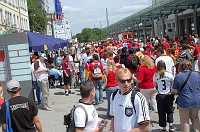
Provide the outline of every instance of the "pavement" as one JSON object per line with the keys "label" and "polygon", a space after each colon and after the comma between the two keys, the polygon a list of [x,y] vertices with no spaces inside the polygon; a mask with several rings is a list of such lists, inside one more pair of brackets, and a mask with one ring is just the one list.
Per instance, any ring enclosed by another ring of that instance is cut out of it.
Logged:
{"label": "pavement", "polygon": [[[59,87],[51,89],[50,90],[49,104],[52,106],[52,111],[46,111],[41,109],[42,107],[42,105],[37,105],[39,111],[38,115],[42,125],[43,131],[44,132],[64,132],[66,131],[66,127],[63,124],[63,117],[64,115],[69,113],[75,103],[78,102],[80,98],[81,98],[79,89],[77,87],[75,90],[75,94],[70,94],[69,96],[65,96],[64,93],[63,87]],[[104,102],[101,104],[95,106],[99,114],[99,117],[104,118],[108,121],[108,123],[106,127],[104,128],[103,132],[109,132],[110,120],[108,119],[106,119],[107,103],[105,92],[104,93]],[[152,132],[158,132],[162,129],[158,126],[158,117],[157,113],[153,112],[150,112],[152,122],[151,125]],[[181,131],[180,130],[180,123],[179,118],[178,111],[179,110],[175,109],[174,118],[174,127],[175,127],[177,132]]]}

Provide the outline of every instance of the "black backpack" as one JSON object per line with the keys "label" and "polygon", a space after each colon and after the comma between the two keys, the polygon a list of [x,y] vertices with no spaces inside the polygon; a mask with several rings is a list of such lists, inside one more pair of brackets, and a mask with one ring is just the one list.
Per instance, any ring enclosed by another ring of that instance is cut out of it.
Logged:
{"label": "black backpack", "polygon": [[131,55],[130,57],[129,68],[133,69],[137,69],[139,64],[139,58],[135,55]]}
{"label": "black backpack", "polygon": [[[135,105],[134,104],[135,96],[138,92],[138,91],[134,89],[133,91],[132,89],[131,100],[134,110],[135,114],[136,112]],[[114,98],[117,93],[119,89],[118,89],[114,91],[112,95],[112,100],[114,100]]]}
{"label": "black backpack", "polygon": [[67,131],[68,132],[75,132],[75,128],[74,115],[75,109],[79,107],[83,109],[85,113],[86,117],[85,124],[86,127],[88,120],[88,115],[86,109],[85,110],[84,106],[80,105],[74,105],[69,114],[65,115],[64,116],[64,125],[66,125]]}

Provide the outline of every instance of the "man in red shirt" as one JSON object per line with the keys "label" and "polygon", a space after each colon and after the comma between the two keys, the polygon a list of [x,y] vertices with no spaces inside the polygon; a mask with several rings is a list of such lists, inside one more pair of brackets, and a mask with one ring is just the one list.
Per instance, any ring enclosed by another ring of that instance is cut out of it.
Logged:
{"label": "man in red shirt", "polygon": [[199,49],[198,45],[194,43],[194,39],[191,39],[189,45],[190,43],[190,49],[194,49],[193,55],[194,59],[193,66],[193,71],[198,71],[199,70],[198,67],[198,61]]}
{"label": "man in red shirt", "polygon": [[63,56],[65,57],[64,58],[62,62],[63,76],[64,83],[64,87],[65,95],[68,95],[70,91],[71,76],[70,71],[70,64],[69,55],[67,54]]}
{"label": "man in red shirt", "polygon": [[163,38],[163,41],[162,43],[164,46],[167,53],[169,48],[170,48],[170,44],[167,42],[166,38]]}
{"label": "man in red shirt", "polygon": [[92,80],[95,87],[95,100],[94,105],[96,105],[103,102],[103,82],[102,77],[104,74],[103,66],[98,60],[98,54],[93,54],[93,62],[89,64],[89,71],[91,78],[91,82]]}

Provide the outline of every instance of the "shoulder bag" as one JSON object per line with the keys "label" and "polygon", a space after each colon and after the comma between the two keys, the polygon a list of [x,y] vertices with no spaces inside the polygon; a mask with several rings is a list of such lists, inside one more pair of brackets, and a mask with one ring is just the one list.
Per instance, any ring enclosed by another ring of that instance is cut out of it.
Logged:
{"label": "shoulder bag", "polygon": [[6,99],[5,104],[6,102],[6,132],[13,132],[13,130],[11,126],[11,119],[10,114],[9,103]]}
{"label": "shoulder bag", "polygon": [[[179,96],[181,92],[185,86],[188,80],[191,75],[192,71],[191,70],[187,77],[184,83],[181,87],[179,92],[178,93]],[[175,103],[179,104],[178,103],[178,96],[175,101]]]}

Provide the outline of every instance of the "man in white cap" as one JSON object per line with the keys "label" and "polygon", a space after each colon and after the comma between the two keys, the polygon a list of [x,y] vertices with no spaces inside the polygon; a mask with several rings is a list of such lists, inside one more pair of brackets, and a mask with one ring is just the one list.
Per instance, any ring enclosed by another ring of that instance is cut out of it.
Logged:
{"label": "man in white cap", "polygon": [[[8,100],[10,108],[10,112],[13,132],[37,131],[36,130],[36,128],[38,132],[42,132],[42,128],[38,115],[38,110],[33,101],[28,98],[21,96],[20,95],[21,86],[20,85],[18,81],[14,80],[11,80],[7,82],[7,91],[11,98]],[[0,112],[0,124],[2,124],[2,131],[4,132],[6,128],[6,106],[5,101],[2,105]]]}
{"label": "man in white cap", "polygon": [[36,76],[39,86],[41,89],[42,93],[42,97],[44,105],[44,110],[51,111],[51,105],[50,107],[48,103],[49,95],[49,85],[48,76],[49,70],[50,69],[46,68],[46,64],[44,63],[45,59],[47,59],[46,55],[45,53],[41,53],[39,58],[38,60],[34,62],[34,75]]}

